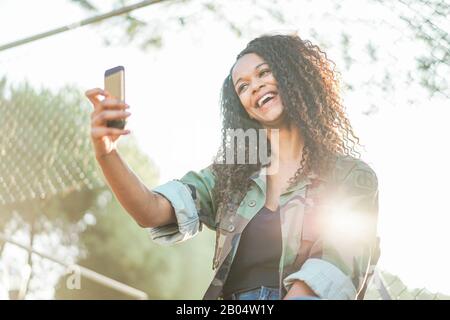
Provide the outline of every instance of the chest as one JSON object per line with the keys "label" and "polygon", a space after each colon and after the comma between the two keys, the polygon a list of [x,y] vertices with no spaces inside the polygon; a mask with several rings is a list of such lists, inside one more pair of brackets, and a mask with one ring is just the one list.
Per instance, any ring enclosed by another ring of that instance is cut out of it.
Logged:
{"label": "chest", "polygon": [[278,207],[281,194],[285,192],[288,188],[290,184],[289,182],[290,178],[294,177],[296,172],[299,168],[298,164],[293,164],[289,165],[281,165],[277,168],[269,168],[268,172],[273,174],[267,175],[266,182],[266,197],[265,206],[274,212]]}

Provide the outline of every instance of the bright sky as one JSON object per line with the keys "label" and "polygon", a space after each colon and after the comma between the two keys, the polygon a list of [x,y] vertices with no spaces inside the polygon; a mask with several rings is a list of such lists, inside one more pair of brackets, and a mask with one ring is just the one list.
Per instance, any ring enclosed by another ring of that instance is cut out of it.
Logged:
{"label": "bright sky", "polygon": [[[382,32],[383,24],[375,28],[370,25],[347,29],[354,43],[349,53],[356,61],[355,66],[348,71],[344,71],[342,54],[334,44],[340,24],[331,16],[324,20],[321,12],[334,12],[330,3],[319,5],[306,1],[310,5],[306,11],[290,3],[287,12],[300,16],[295,24],[282,26],[266,21],[253,33],[239,40],[227,28],[210,20],[201,20],[188,32],[164,32],[165,45],[161,50],[153,49],[143,52],[131,46],[103,47],[101,37],[115,33],[107,24],[100,27],[89,26],[0,53],[0,71],[14,84],[26,79],[36,86],[43,86],[57,89],[67,83],[77,84],[83,91],[93,87],[103,87],[103,70],[118,65],[126,66],[126,100],[131,106],[129,125],[141,148],[156,164],[160,170],[161,182],[180,177],[189,170],[198,170],[209,164],[217,149],[220,137],[219,92],[221,84],[237,54],[250,39],[265,32],[298,29],[314,42],[311,30],[315,30],[319,38],[329,40],[327,52],[341,70],[343,79],[353,83],[376,82],[383,78],[382,67],[396,68],[395,91],[387,98],[382,98],[379,89],[362,90],[358,87],[344,96],[352,124],[365,145],[367,152],[363,157],[377,172],[380,185],[380,209],[379,232],[382,242],[382,256],[379,266],[397,275],[410,287],[426,287],[431,291],[450,293],[450,259],[446,249],[450,236],[448,232],[450,207],[445,193],[450,176],[447,166],[450,161],[447,138],[450,134],[448,101],[427,98],[417,86],[404,84],[405,71],[413,67],[413,56],[409,53],[424,49],[419,44],[409,41],[401,33]],[[0,30],[12,30],[0,34],[1,44],[86,18],[88,14],[66,1],[43,0],[38,2],[4,0],[0,5]],[[391,19],[390,12],[376,7],[366,8],[362,0],[344,8],[344,14],[370,20]],[[379,63],[369,63],[363,50],[368,38],[380,47]],[[228,10],[237,21],[248,11],[231,4]],[[360,110],[367,110],[372,103],[381,110],[368,118]],[[156,17],[157,8],[148,8],[138,11],[142,16]],[[405,103],[409,98],[420,102],[413,107]],[[382,49],[397,46],[390,51]]]}

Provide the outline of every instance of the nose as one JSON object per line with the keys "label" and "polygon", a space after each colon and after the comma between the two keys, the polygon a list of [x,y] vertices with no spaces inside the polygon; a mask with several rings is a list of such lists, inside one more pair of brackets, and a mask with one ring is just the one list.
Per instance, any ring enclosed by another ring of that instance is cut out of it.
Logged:
{"label": "nose", "polygon": [[259,89],[265,86],[265,84],[262,79],[256,79],[252,84],[252,94],[253,94],[258,91],[259,91]]}

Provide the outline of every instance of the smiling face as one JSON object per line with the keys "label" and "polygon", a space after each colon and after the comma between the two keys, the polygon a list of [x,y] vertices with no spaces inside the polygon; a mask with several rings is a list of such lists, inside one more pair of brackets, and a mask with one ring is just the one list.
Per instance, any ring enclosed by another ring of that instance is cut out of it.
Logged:
{"label": "smiling face", "polygon": [[249,116],[259,122],[265,127],[269,127],[276,126],[282,123],[284,118],[284,107],[278,93],[278,85],[276,80],[273,75],[269,66],[261,57],[254,53],[250,53],[244,55],[237,61],[232,70],[232,79],[235,90],[241,102]]}

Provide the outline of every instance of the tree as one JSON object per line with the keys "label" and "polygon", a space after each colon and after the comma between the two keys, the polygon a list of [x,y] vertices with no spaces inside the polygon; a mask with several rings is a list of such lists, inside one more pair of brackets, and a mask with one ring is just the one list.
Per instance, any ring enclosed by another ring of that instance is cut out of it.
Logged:
{"label": "tree", "polygon": [[[106,191],[103,195],[106,205],[92,211],[97,222],[80,235],[80,243],[85,253],[84,257],[77,262],[82,265],[141,290],[147,293],[150,299],[200,299],[212,276],[211,262],[214,239],[212,232],[204,232],[194,239],[186,243],[171,247],[161,247],[150,241],[148,233],[139,227],[126,213],[110,192]],[[81,290],[68,290],[65,285],[66,279],[62,278],[58,285],[56,293],[56,299],[123,299],[130,298],[109,288],[101,286],[89,280],[83,279]],[[147,186],[155,186],[157,179],[154,166],[148,158],[140,152],[132,139],[125,141],[120,141],[119,146],[120,153]]]}
{"label": "tree", "polygon": [[413,37],[424,44],[428,50],[425,50],[416,56],[416,69],[420,76],[420,84],[429,90],[431,96],[435,93],[441,94],[450,99],[449,90],[449,82],[446,75],[450,73],[450,37],[446,28],[447,20],[450,13],[450,5],[448,2],[436,0],[403,0],[394,2],[382,0],[374,0],[394,11],[395,11],[399,18],[408,28]]}
{"label": "tree", "polygon": [[[84,125],[89,121],[86,104],[77,90],[69,86],[63,88],[55,94],[45,88],[38,92],[27,83],[7,88],[7,81],[4,77],[0,82],[0,107],[2,115],[0,119],[0,151],[1,155],[0,170],[0,225],[4,235],[11,237],[21,233],[30,246],[34,246],[36,241],[44,243],[53,235],[58,235],[61,245],[69,246],[76,242],[77,235],[84,226],[83,221],[84,212],[92,206],[97,195],[105,186],[95,169],[95,163],[88,138],[88,127]],[[32,267],[35,261],[29,253],[26,263]]]}
{"label": "tree", "polygon": [[[2,158],[0,165],[0,216],[3,233],[11,237],[22,236],[31,246],[66,262],[78,263],[118,280],[146,291],[152,298],[199,298],[210,280],[207,275],[212,272],[210,266],[214,236],[206,232],[191,242],[170,248],[161,248],[151,242],[146,232],[138,226],[119,204],[106,185],[93,153],[89,135],[91,106],[76,87],[65,87],[55,93],[45,89],[37,90],[25,83],[15,88],[7,88],[5,78],[0,84],[1,133],[0,151]],[[152,162],[140,151],[132,137],[126,137],[120,143],[120,151],[149,188],[157,183],[157,172]],[[32,278],[28,282],[30,296],[51,285],[51,276],[64,274],[60,267],[35,255],[28,255],[26,263],[33,268]],[[127,298],[113,291],[83,279],[81,291],[71,291],[65,288],[65,278],[61,278],[56,294],[56,298]]]}
{"label": "tree", "polygon": [[[121,45],[134,44],[145,50],[163,45],[165,32],[172,30],[194,34],[201,33],[213,24],[223,24],[238,37],[253,37],[267,30],[280,30],[296,28],[301,30],[301,36],[319,44],[326,51],[340,51],[339,56],[335,54],[333,59],[339,61],[337,65],[349,74],[354,65],[363,69],[368,65],[376,66],[375,71],[370,70],[366,81],[357,83],[352,75],[344,77],[345,88],[349,91],[362,90],[366,96],[382,96],[385,103],[392,101],[396,92],[408,87],[415,91],[415,86],[425,89],[430,95],[448,98],[449,83],[446,76],[450,70],[450,37],[446,28],[446,18],[450,13],[450,4],[437,0],[403,1],[367,0],[358,3],[366,7],[363,12],[356,12],[352,2],[332,1],[319,3],[308,0],[261,0],[225,1],[197,0],[167,1],[150,6],[147,10],[137,10],[105,22],[108,26],[108,33],[105,33],[104,40],[106,45]],[[399,37],[392,43],[378,42],[368,34],[362,47],[358,45],[354,35],[368,29]],[[99,12],[96,1],[90,0],[79,1],[70,0],[92,13]],[[420,50],[404,51],[399,54],[399,42],[407,43],[405,47],[411,47],[412,43],[425,45]],[[379,102],[368,102],[369,107],[361,111],[367,114],[377,111]],[[415,67],[407,67],[399,70],[398,66],[411,57],[415,60]],[[110,2],[111,6],[118,7],[130,4],[133,1],[119,0]],[[378,15],[376,19],[365,13],[384,10],[383,14]],[[416,99],[411,98],[407,103],[414,104]]]}

